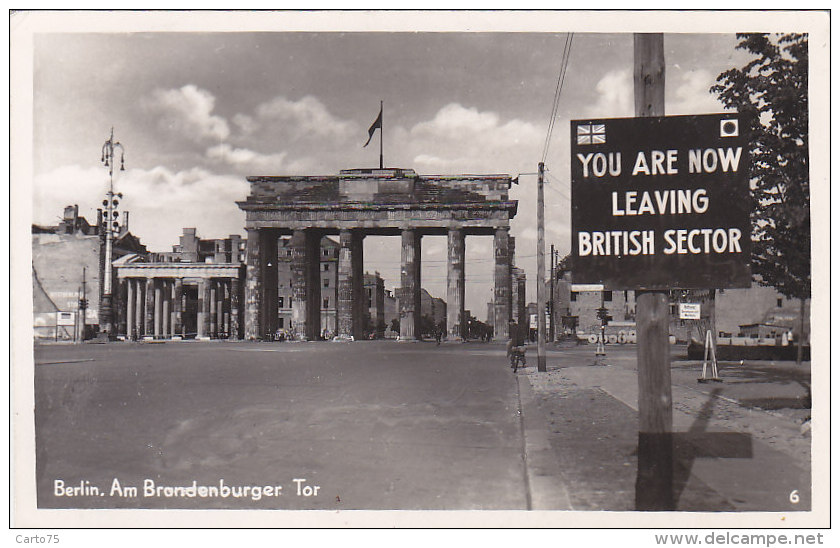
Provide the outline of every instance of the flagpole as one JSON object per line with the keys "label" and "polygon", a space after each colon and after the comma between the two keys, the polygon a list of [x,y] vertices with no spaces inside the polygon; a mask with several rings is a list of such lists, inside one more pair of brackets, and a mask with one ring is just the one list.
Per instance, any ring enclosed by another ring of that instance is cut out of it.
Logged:
{"label": "flagpole", "polygon": [[380,101],[380,112],[383,118],[380,123],[380,169],[384,169],[383,154],[384,127],[383,129],[384,122],[383,101]]}

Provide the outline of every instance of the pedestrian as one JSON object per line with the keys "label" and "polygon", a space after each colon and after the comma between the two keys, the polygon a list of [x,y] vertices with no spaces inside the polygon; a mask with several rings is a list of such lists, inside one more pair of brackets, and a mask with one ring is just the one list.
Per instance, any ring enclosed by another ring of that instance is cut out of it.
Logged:
{"label": "pedestrian", "polygon": [[510,339],[507,344],[507,355],[510,360],[511,367],[516,372],[520,359],[522,364],[525,365],[524,346],[524,342],[521,330],[520,330],[518,325],[512,318],[509,322],[509,331]]}

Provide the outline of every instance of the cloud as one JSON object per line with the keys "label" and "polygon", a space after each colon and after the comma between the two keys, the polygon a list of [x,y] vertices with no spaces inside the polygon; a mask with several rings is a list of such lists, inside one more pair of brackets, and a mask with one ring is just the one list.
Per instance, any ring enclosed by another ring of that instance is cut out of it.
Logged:
{"label": "cloud", "polygon": [[[248,182],[241,176],[216,174],[201,168],[173,171],[161,165],[150,169],[130,169],[115,180],[115,190],[124,194],[120,208],[130,212],[130,229],[151,251],[168,251],[177,242],[183,227],[196,227],[202,238],[217,238],[236,233],[241,234],[244,226],[244,215],[234,201],[243,200],[248,194]],[[80,204],[80,214],[95,223],[97,206],[106,191],[107,177],[101,169],[67,165],[35,177],[34,186],[33,222],[53,226],[62,214],[64,205]]]}
{"label": "cloud", "polygon": [[632,72],[628,69],[612,70],[604,75],[595,86],[596,98],[586,109],[587,117],[594,118],[626,117],[634,115],[633,86]]}
{"label": "cloud", "polygon": [[176,89],[153,89],[151,96],[142,102],[144,107],[160,116],[157,124],[163,129],[172,131],[193,141],[200,142],[208,139],[219,140],[225,140],[230,134],[230,129],[226,120],[222,117],[213,114],[215,103],[215,98],[211,93],[191,84]]}
{"label": "cloud", "polygon": [[415,167],[422,172],[441,172],[456,173],[460,172],[487,173],[492,172],[515,173],[524,168],[528,161],[538,156],[543,137],[542,130],[532,123],[517,119],[503,120],[499,114],[489,111],[481,111],[473,107],[466,107],[456,103],[450,103],[439,110],[431,120],[418,123],[408,130],[395,131],[395,141],[407,143],[408,153]]}
{"label": "cloud", "polygon": [[666,106],[668,115],[681,115],[700,114],[722,112],[724,107],[709,90],[715,82],[715,76],[707,70],[700,69],[682,72],[678,72],[677,81],[674,92]]}
{"label": "cloud", "polygon": [[345,138],[359,131],[355,122],[343,120],[333,115],[321,101],[310,95],[308,95],[295,102],[281,96],[259,105],[256,109],[254,117],[239,115],[234,119],[238,126],[252,134],[258,127],[273,126],[279,123],[287,127],[290,134],[298,136],[309,136],[339,138]]}
{"label": "cloud", "polygon": [[271,154],[262,154],[246,148],[235,148],[225,142],[207,149],[206,155],[209,159],[221,162],[233,166],[266,173],[281,171],[285,164],[286,152]]}

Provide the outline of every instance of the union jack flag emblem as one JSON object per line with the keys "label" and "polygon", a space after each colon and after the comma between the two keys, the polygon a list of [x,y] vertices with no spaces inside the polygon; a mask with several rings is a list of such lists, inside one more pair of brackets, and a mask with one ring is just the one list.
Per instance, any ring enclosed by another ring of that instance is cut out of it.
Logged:
{"label": "union jack flag emblem", "polygon": [[577,126],[577,145],[596,144],[606,144],[605,124],[582,124]]}

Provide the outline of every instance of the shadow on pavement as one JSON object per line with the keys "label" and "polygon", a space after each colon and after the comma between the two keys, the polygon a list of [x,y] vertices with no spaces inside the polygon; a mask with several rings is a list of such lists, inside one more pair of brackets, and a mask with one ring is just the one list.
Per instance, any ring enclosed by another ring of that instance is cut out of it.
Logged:
{"label": "shadow on pavement", "polygon": [[713,415],[715,402],[721,390],[717,387],[710,394],[688,431],[668,434],[655,434],[639,433],[638,465],[636,487],[636,510],[645,511],[662,511],[675,510],[689,482],[694,463],[697,458],[753,458],[752,439],[749,434],[734,432],[708,432],[707,427]]}

